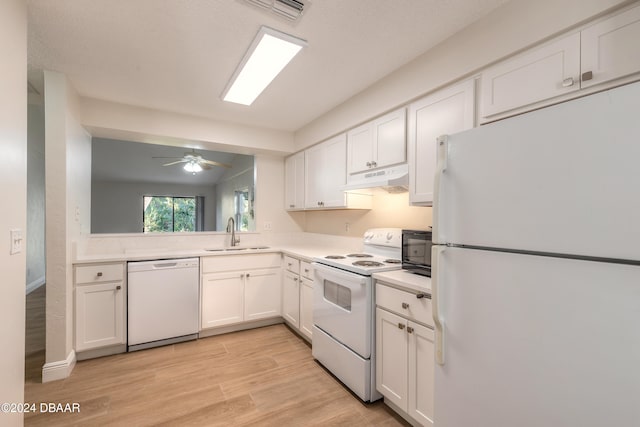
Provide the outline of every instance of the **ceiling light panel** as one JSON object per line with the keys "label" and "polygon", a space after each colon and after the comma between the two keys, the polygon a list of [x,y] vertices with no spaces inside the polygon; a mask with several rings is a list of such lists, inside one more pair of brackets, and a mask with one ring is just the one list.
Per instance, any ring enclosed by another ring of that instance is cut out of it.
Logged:
{"label": "ceiling light panel", "polygon": [[306,41],[268,27],[262,26],[243,59],[239,65],[222,95],[223,100],[250,106],[254,101],[301,49],[307,45]]}

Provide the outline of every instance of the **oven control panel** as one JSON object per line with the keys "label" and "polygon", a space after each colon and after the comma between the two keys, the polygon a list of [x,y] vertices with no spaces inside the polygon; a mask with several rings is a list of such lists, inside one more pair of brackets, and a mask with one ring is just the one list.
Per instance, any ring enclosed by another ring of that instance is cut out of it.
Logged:
{"label": "oven control panel", "polygon": [[366,231],[364,235],[364,243],[366,244],[384,246],[401,247],[402,241],[402,229],[398,228],[374,228]]}

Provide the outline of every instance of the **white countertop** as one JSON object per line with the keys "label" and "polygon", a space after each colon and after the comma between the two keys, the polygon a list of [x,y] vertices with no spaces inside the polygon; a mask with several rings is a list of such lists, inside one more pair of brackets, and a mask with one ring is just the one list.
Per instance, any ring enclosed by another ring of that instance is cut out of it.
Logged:
{"label": "white countertop", "polygon": [[395,271],[382,272],[373,274],[373,278],[375,279],[403,289],[431,294],[431,278],[406,271],[407,270],[393,270]]}
{"label": "white countertop", "polygon": [[269,246],[268,249],[252,249],[217,251],[208,251],[204,249],[185,249],[181,250],[159,249],[146,249],[132,250],[122,253],[102,254],[80,255],[72,262],[75,264],[81,264],[111,262],[142,261],[146,260],[169,259],[195,257],[224,256],[263,253],[283,253],[310,262],[316,257],[321,257],[330,253],[334,253],[340,250],[340,248],[323,245],[284,245],[280,246]]}

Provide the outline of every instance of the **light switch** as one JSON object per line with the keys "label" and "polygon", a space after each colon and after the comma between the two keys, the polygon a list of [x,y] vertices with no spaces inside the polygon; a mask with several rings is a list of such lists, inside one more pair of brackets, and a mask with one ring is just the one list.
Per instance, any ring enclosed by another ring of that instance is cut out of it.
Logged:
{"label": "light switch", "polygon": [[10,229],[10,255],[17,254],[22,252],[23,237],[21,229]]}

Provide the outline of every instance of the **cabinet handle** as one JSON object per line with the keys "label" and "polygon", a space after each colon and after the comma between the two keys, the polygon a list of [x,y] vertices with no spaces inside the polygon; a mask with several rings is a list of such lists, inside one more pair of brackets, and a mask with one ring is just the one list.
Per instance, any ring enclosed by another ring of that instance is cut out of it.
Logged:
{"label": "cabinet handle", "polygon": [[290,204],[289,207],[291,208],[295,208],[295,205],[294,204]]}
{"label": "cabinet handle", "polygon": [[418,293],[417,295],[416,293],[416,298],[419,299],[428,298],[426,299],[431,299],[431,295],[430,294],[422,293]]}
{"label": "cabinet handle", "polygon": [[248,272],[246,275],[246,278],[249,278],[250,276],[250,275]]}
{"label": "cabinet handle", "polygon": [[584,72],[581,77],[582,81],[587,81],[593,79],[593,72],[591,71],[586,71],[588,72]]}
{"label": "cabinet handle", "polygon": [[366,162],[366,166],[370,168],[371,168],[372,164],[371,162]]}
{"label": "cabinet handle", "polygon": [[244,278],[245,276],[245,274],[241,274],[240,278]]}
{"label": "cabinet handle", "polygon": [[97,275],[97,277],[102,277],[103,273],[102,272],[98,272]]}
{"label": "cabinet handle", "polygon": [[117,285],[116,288],[116,290],[121,290],[122,286],[121,288],[121,285]]}
{"label": "cabinet handle", "polygon": [[413,333],[414,329],[415,328],[409,327],[407,327],[407,331],[409,334]]}
{"label": "cabinet handle", "polygon": [[372,168],[373,167],[377,167],[377,162],[373,161],[371,163]]}
{"label": "cabinet handle", "polygon": [[404,303],[403,301],[402,306],[403,309],[407,309],[409,308],[409,304],[408,303]]}
{"label": "cabinet handle", "polygon": [[304,271],[305,273],[309,273],[309,269],[306,269],[305,267]]}
{"label": "cabinet handle", "polygon": [[405,328],[405,324],[401,323],[398,323],[398,328],[402,330]]}
{"label": "cabinet handle", "polygon": [[562,87],[570,87],[574,85],[575,83],[575,82],[573,78],[574,77],[570,77],[565,79],[562,81]]}
{"label": "cabinet handle", "polygon": [[296,276],[294,279],[294,282],[297,282],[298,280],[298,279]]}

